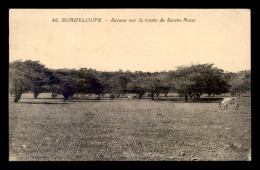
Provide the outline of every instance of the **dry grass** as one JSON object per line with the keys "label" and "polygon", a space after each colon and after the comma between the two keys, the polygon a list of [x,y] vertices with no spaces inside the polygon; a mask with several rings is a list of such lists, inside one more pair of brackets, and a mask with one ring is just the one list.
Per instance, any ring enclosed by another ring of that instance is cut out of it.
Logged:
{"label": "dry grass", "polygon": [[217,103],[178,103],[171,101],[133,100],[102,100],[98,101],[84,100],[71,102],[60,99],[47,99],[44,93],[37,99],[32,99],[32,94],[24,94],[18,104],[13,102],[13,98],[10,96],[9,105],[9,159],[23,161],[62,161],[117,160],[171,160],[175,161],[188,160],[248,160],[250,156],[251,144],[251,97],[242,97],[237,100],[240,105],[238,110],[220,110]]}

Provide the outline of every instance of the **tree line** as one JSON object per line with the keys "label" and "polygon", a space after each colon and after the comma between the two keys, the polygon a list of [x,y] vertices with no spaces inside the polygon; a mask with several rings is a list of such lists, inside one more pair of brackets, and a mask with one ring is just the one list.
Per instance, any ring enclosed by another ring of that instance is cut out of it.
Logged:
{"label": "tree line", "polygon": [[[218,95],[222,93],[233,92],[231,93],[250,91],[251,79],[251,75],[250,71],[240,75],[235,73],[227,73],[211,64],[200,64],[188,66],[179,66],[176,70],[156,72],[146,72],[138,71],[134,72],[118,70],[120,71],[99,71],[92,69],[82,68],[78,70],[72,69],[51,69],[47,68],[38,61],[27,60],[23,62],[18,60],[9,64],[9,91],[12,96],[14,96],[14,102],[18,102],[20,99],[22,94],[26,92],[32,92],[35,99],[40,93],[47,92],[51,92],[53,98],[59,94],[63,95],[64,101],[76,94],[95,94],[99,96],[98,99],[105,94],[110,94],[111,99],[130,93],[136,94],[140,100],[146,93],[153,100],[158,98],[160,94],[164,94],[166,98],[169,92],[176,92],[187,101],[189,97],[194,100],[199,99],[202,94],[214,95]],[[244,78],[240,79],[243,74]]]}

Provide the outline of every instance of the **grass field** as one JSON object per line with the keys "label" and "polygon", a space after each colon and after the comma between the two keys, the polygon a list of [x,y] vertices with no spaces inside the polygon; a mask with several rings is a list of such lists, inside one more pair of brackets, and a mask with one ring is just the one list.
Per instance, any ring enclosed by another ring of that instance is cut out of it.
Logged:
{"label": "grass field", "polygon": [[119,99],[109,100],[74,100],[65,102],[61,99],[50,99],[50,94],[41,94],[38,99],[33,99],[32,94],[24,94],[18,104],[13,102],[13,97],[9,97],[9,161],[71,161],[116,160],[120,161],[131,160],[165,160],[174,161],[191,160],[198,161],[203,160],[207,161],[222,160],[251,160],[251,97],[241,97],[237,100],[240,105],[239,110],[234,110],[230,108],[227,110],[222,110],[218,108],[218,101],[201,103],[189,103],[169,101],[153,101],[148,99],[134,100]]}

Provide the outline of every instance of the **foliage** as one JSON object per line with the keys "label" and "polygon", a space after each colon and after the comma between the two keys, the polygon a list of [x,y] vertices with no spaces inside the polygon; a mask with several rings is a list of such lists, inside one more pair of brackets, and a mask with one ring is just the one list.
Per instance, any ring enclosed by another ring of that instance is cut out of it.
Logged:
{"label": "foliage", "polygon": [[231,93],[244,93],[250,91],[251,91],[251,72],[249,71],[243,71],[239,72],[237,74],[233,73],[232,76],[230,76],[229,82],[231,86]]}
{"label": "foliage", "polygon": [[64,101],[71,97],[76,93],[77,93],[77,71],[75,70],[62,69],[55,71],[55,73],[59,80],[59,84],[52,87],[56,87],[56,89],[55,89],[58,94],[62,94],[64,97]]}
{"label": "foliage", "polygon": [[137,76],[139,77],[132,78],[128,84],[127,85],[127,91],[130,93],[136,93],[138,94],[138,98],[141,99],[143,95],[144,95],[147,90],[145,89],[147,89],[146,85],[147,87],[146,83],[147,83],[144,78],[143,76]]}
{"label": "foliage", "polygon": [[125,94],[127,91],[127,86],[128,80],[125,76],[121,75],[116,75],[112,77],[107,81],[106,91],[110,93],[115,94],[118,98],[120,95],[121,94]]}
{"label": "foliage", "polygon": [[237,92],[245,92],[251,90],[251,75],[250,71],[244,71],[237,73],[224,73],[224,71],[213,66],[213,64],[200,64],[188,66],[180,66],[176,70],[157,72],[152,73],[139,71],[134,72],[118,70],[113,72],[105,71],[97,71],[93,69],[82,68],[78,70],[70,69],[57,69],[57,70],[45,68],[45,66],[36,61],[26,60],[28,61],[17,61],[10,63],[9,76],[9,92],[15,96],[15,102],[18,102],[23,92],[33,91],[35,99],[41,92],[52,92],[53,99],[58,94],[62,94],[65,100],[77,93],[102,95],[106,93],[110,93],[111,98],[118,97],[122,94],[130,93],[134,93],[138,94],[138,98],[142,98],[145,93],[148,93],[152,100],[159,98],[159,94],[163,93],[166,97],[169,92],[176,92],[187,101],[189,97],[194,100],[199,99],[201,95],[205,93],[210,96],[228,92],[236,93]]}
{"label": "foliage", "polygon": [[29,70],[29,76],[30,82],[29,87],[30,85],[30,91],[33,92],[34,96],[34,98],[37,98],[38,95],[43,92],[47,90],[48,89],[47,84],[48,86],[48,78],[46,74],[47,69],[44,68],[46,67],[38,62],[40,61],[36,61],[26,60],[24,63]]}
{"label": "foliage", "polygon": [[91,93],[99,95],[103,92],[104,89],[100,82],[94,75],[95,74],[91,73],[92,72],[86,69],[83,68],[79,70],[77,76],[77,87],[78,93],[82,93],[84,94]]}
{"label": "foliage", "polygon": [[226,80],[225,82],[223,70],[213,67],[213,64],[200,64],[198,65],[186,66],[178,67],[177,71],[173,74],[174,80],[173,78],[174,83],[173,83],[176,90],[180,95],[185,97],[185,101],[187,102],[188,101],[188,97],[195,99],[199,99],[202,94],[206,92],[209,96],[212,94],[218,94],[227,92],[228,88],[230,87],[227,82]]}
{"label": "foliage", "polygon": [[14,97],[14,101],[15,103],[19,101],[21,97],[22,94],[30,89],[30,83],[29,70],[27,66],[24,62],[20,61],[14,61],[16,62],[12,62],[9,66],[9,89],[12,95],[13,93]]}

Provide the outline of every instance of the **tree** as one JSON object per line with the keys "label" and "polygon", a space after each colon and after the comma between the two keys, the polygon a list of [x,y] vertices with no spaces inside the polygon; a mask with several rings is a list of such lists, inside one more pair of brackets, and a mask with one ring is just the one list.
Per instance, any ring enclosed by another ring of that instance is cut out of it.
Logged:
{"label": "tree", "polygon": [[167,95],[169,92],[171,88],[170,79],[169,75],[166,72],[162,72],[157,75],[156,76],[156,88],[155,92],[156,91],[155,93],[158,100],[159,97],[159,94],[162,93],[164,93],[165,97],[167,97]]}
{"label": "tree", "polygon": [[192,86],[194,85],[194,82],[191,81],[186,79],[183,77],[179,77],[175,79],[173,85],[174,83],[174,88],[179,95],[184,97],[186,102],[188,102],[188,98],[189,96],[193,97],[193,93],[194,94],[192,90]]}
{"label": "tree", "polygon": [[83,69],[80,69],[77,75],[77,87],[78,93],[86,94],[89,93],[95,94],[100,96],[101,92],[102,94],[104,90],[104,88],[100,82],[90,71],[85,68],[81,68]]}
{"label": "tree", "polygon": [[47,69],[45,72],[46,76],[47,74],[48,79],[48,83],[46,87],[45,86],[46,91],[50,91],[52,93],[51,96],[53,98],[55,98],[59,92],[60,90],[60,85],[61,81],[58,76],[55,70]]}
{"label": "tree", "polygon": [[131,93],[137,93],[138,95],[138,97],[140,100],[147,90],[146,83],[146,82],[143,76],[138,76],[140,77],[133,78],[127,85],[127,91]]}
{"label": "tree", "polygon": [[195,65],[178,67],[173,77],[174,77],[175,85],[174,85],[177,92],[181,95],[185,97],[185,101],[187,102],[189,97],[194,99],[192,100],[199,99],[200,97],[203,93],[207,93],[209,95],[214,94],[218,94],[222,93],[227,92],[228,88],[230,87],[225,79],[224,75],[223,70],[213,67],[213,64],[197,64],[199,65]]}
{"label": "tree", "polygon": [[[9,92],[12,97],[15,94],[14,84],[13,84],[13,81],[10,81],[10,74],[9,74]],[[10,73],[10,72],[9,72]]]}
{"label": "tree", "polygon": [[152,100],[154,100],[155,94],[158,92],[157,89],[158,91],[157,87],[158,83],[159,83],[157,78],[154,76],[147,76],[143,78],[143,85],[142,87],[144,91],[149,93],[149,97],[150,96]]}
{"label": "tree", "polygon": [[115,94],[116,97],[119,97],[121,93],[122,94],[125,94],[127,90],[127,85],[128,81],[126,77],[122,75],[114,75],[114,76],[110,78],[107,82],[107,86],[106,87],[107,91],[113,94]]}
{"label": "tree", "polygon": [[30,83],[29,70],[27,66],[24,62],[20,61],[15,61],[9,64],[9,86],[10,92],[14,94],[14,102],[17,103],[20,99],[22,94],[30,89]]}
{"label": "tree", "polygon": [[44,65],[40,64],[39,61],[36,61],[26,60],[24,63],[28,69],[29,75],[30,87],[30,91],[32,91],[34,95],[34,98],[37,98],[38,95],[43,92],[46,91],[48,82],[48,78],[46,74],[46,70],[47,70]]}
{"label": "tree", "polygon": [[113,75],[112,76],[111,72],[103,71],[105,72],[100,72],[99,76],[98,74],[98,79],[100,83],[103,88],[102,94],[109,93],[111,93],[111,90],[109,86],[109,80]]}
{"label": "tree", "polygon": [[164,81],[160,79],[158,75],[152,75],[144,77],[144,82],[145,80],[144,87],[145,92],[148,92],[150,97],[151,97],[152,100],[154,100],[155,95],[158,100],[159,95],[162,91],[163,87],[163,83],[165,83],[161,81]]}
{"label": "tree", "polygon": [[244,93],[250,91],[251,91],[251,74],[250,70],[246,70],[248,71],[242,71],[237,73],[233,73],[229,80],[230,86],[231,84],[231,88],[230,92],[233,94],[238,93]]}
{"label": "tree", "polygon": [[74,80],[70,77],[63,77],[63,79],[61,85],[61,92],[64,97],[64,101],[68,99],[68,98],[73,96],[77,91],[76,84],[75,85],[75,80]]}
{"label": "tree", "polygon": [[64,98],[64,101],[71,97],[76,93],[77,93],[77,72],[76,70],[60,69],[55,72],[55,73],[59,80],[59,84],[57,85],[56,83],[55,87],[55,91],[56,90],[58,94],[62,94]]}

